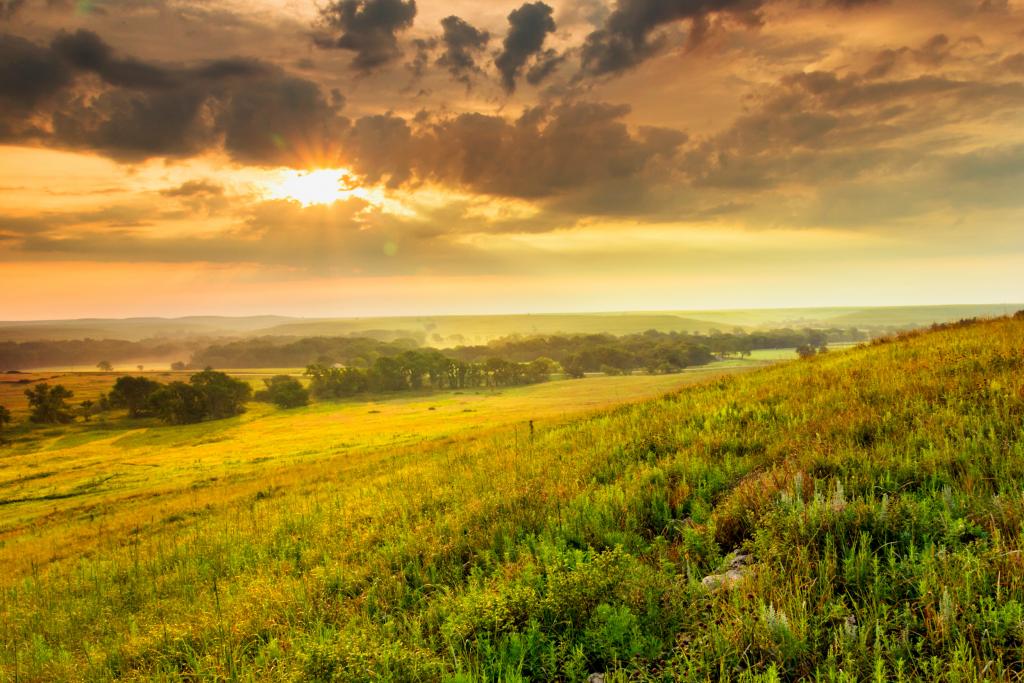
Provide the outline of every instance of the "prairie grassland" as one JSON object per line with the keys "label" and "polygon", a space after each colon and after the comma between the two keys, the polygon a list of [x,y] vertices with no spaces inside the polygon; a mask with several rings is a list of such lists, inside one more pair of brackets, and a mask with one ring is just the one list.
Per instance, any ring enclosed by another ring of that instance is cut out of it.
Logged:
{"label": "prairie grassland", "polygon": [[[192,509],[139,525],[137,533],[110,533],[89,549],[48,567],[10,572],[0,596],[0,667],[19,681],[107,679],[581,681],[600,671],[611,681],[642,680],[1019,680],[1024,674],[1024,321],[1006,319],[934,332],[681,388],[659,399],[603,411],[583,418],[543,423],[531,440],[520,425],[484,429],[412,447],[369,450],[361,457],[316,458],[254,482],[254,492],[217,506],[219,480],[197,489]],[[716,589],[702,586],[702,576],[721,571],[739,551],[753,562],[737,580]],[[282,417],[281,429],[301,434],[304,428]]]}
{"label": "prairie grassland", "polygon": [[[141,532],[143,527],[224,504],[236,498],[305,478],[304,464],[330,458],[337,471],[392,456],[400,449],[417,451],[440,439],[453,438],[531,419],[541,423],[658,395],[704,378],[743,369],[742,365],[724,363],[676,375],[590,378],[499,390],[430,393],[319,403],[303,409],[283,411],[264,404],[250,404],[248,413],[236,418],[185,426],[165,426],[154,420],[117,419],[63,427],[39,427],[11,435],[12,443],[0,455],[0,577],[16,576],[23,571],[88,551],[98,538]],[[77,391],[100,393],[115,377],[91,375],[65,375],[59,380]]]}

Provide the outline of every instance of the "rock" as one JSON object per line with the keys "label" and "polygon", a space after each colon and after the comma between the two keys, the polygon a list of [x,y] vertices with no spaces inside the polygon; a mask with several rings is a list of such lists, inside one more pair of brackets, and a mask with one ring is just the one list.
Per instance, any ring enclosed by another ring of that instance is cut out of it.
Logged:
{"label": "rock", "polygon": [[587,679],[587,683],[605,683],[605,673],[594,673],[589,675]]}
{"label": "rock", "polygon": [[749,555],[737,554],[730,561],[728,565],[728,569],[722,573],[714,574],[704,577],[701,582],[703,587],[710,590],[721,588],[729,588],[741,582],[748,574],[753,561]]}

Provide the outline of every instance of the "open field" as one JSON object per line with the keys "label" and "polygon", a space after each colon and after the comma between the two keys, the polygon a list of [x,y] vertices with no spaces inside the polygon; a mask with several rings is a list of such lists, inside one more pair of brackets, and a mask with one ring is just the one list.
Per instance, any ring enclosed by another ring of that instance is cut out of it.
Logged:
{"label": "open field", "polygon": [[[241,417],[186,426],[166,426],[154,420],[117,419],[62,427],[39,427],[10,435],[12,444],[0,451],[0,564],[7,572],[28,564],[44,564],[90,546],[99,531],[107,533],[195,510],[197,503],[220,505],[239,495],[267,488],[278,476],[295,477],[294,467],[330,458],[340,469],[363,463],[362,458],[392,457],[397,449],[422,449],[425,445],[535,419],[538,426],[595,410],[655,396],[694,382],[752,368],[754,364],[731,361],[674,375],[588,378],[506,389],[360,398],[344,402],[327,402],[288,411],[253,402]],[[108,389],[114,376],[66,375],[54,379],[86,395]],[[527,437],[527,426],[521,423],[522,439]],[[68,539],[78,539],[73,551]]]}
{"label": "open field", "polygon": [[[28,680],[126,679],[580,681],[599,671],[610,680],[1018,680],[1024,670],[1024,320],[1000,320],[913,336],[683,387],[645,385],[644,391],[673,390],[665,397],[602,411],[600,384],[651,378],[595,378],[504,392],[503,396],[452,396],[353,406],[316,406],[295,414],[254,411],[239,419],[180,429],[142,429],[105,438],[81,430],[5,454],[7,489],[22,497],[66,489],[91,498],[8,503],[0,601],[0,666],[7,677]],[[566,386],[598,412],[566,421]],[[552,398],[532,440],[522,422],[542,413],[543,391]],[[168,487],[118,498],[117,486],[151,486],[154,480]],[[132,480],[129,461],[161,468]]]}

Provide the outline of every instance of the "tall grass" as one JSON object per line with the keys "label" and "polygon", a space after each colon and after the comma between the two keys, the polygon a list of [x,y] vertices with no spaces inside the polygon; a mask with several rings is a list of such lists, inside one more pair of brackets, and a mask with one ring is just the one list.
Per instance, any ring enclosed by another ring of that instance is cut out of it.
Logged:
{"label": "tall grass", "polygon": [[[233,504],[140,526],[136,534],[114,535],[89,553],[10,580],[0,592],[0,673],[17,680],[85,680],[104,679],[580,681],[599,671],[609,680],[1010,680],[1024,677],[1024,374],[1024,321],[998,320],[830,355],[684,389],[667,397],[528,432],[512,426],[411,451],[384,452],[344,468],[328,460]],[[714,590],[703,587],[700,579],[723,568],[735,551],[753,556],[743,580]]]}

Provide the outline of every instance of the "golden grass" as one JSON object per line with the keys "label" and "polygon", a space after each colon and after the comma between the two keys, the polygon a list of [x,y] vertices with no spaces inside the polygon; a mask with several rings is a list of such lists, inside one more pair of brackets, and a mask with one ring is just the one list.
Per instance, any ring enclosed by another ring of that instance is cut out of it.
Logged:
{"label": "golden grass", "polygon": [[[474,390],[313,404],[307,408],[284,411],[262,404],[250,404],[248,412],[236,418],[186,426],[165,426],[154,421],[118,419],[61,427],[37,427],[0,452],[0,580],[13,578],[52,562],[89,552],[98,541],[171,518],[194,515],[269,488],[292,485],[327,467],[337,471],[423,448],[446,439],[479,438],[496,428],[521,422],[521,438],[527,439],[529,419],[541,424],[663,394],[687,384],[749,367],[734,362],[665,376],[596,377],[499,390]],[[46,378],[89,397],[110,387],[117,374],[41,374],[22,377]],[[26,409],[14,403],[16,414]]]}

